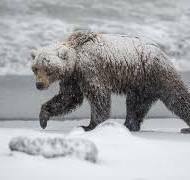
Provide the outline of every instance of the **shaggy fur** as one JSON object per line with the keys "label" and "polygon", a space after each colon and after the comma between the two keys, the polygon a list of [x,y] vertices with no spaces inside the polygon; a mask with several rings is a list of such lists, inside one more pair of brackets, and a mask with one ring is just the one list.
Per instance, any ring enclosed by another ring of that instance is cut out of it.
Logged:
{"label": "shaggy fur", "polygon": [[83,127],[86,131],[94,128],[100,123],[109,118],[111,105],[111,93],[126,95],[126,106],[127,112],[125,125],[129,130],[134,131],[140,130],[140,126],[144,118],[153,104],[159,99],[173,112],[182,119],[190,126],[190,96],[188,91],[181,79],[163,51],[155,44],[138,37],[132,37],[120,35],[102,34],[98,34],[91,32],[83,33],[73,33],[64,43],[59,43],[54,46],[40,49],[33,53],[34,60],[32,68],[37,77],[37,81],[42,85],[37,89],[45,89],[52,83],[56,81],[60,81],[60,93],[43,105],[41,110],[40,117],[41,126],[45,128],[50,117],[68,113],[74,110],[82,104],[84,96],[88,100],[91,106],[91,118],[89,126]]}

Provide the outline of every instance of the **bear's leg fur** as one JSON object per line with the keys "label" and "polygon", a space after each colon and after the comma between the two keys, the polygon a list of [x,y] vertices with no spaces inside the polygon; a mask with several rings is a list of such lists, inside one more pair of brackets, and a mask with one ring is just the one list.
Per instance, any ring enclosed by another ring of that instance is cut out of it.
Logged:
{"label": "bear's leg fur", "polygon": [[126,102],[127,108],[126,106],[127,111],[126,120],[124,124],[130,131],[138,131],[140,130],[140,126],[144,118],[148,112],[152,105],[158,98],[151,96],[147,96],[143,93],[139,93],[138,91],[129,91],[127,94],[127,98]]}
{"label": "bear's leg fur", "polygon": [[99,124],[104,121],[108,119],[110,115],[111,103],[111,93],[104,91],[106,92],[100,91],[102,92],[94,92],[88,96],[90,98],[88,98],[90,102],[91,108],[91,117],[90,122],[88,126],[80,126],[86,131],[88,131],[93,129]]}
{"label": "bear's leg fur", "polygon": [[42,128],[45,128],[47,125],[47,121],[48,121],[50,117],[68,113],[74,110],[83,103],[83,94],[80,90],[80,88],[77,88],[76,85],[72,86],[69,86],[67,83],[67,86],[63,86],[63,83],[59,94],[55,96],[50,100],[42,105],[40,114],[39,116],[40,120],[40,124]]}
{"label": "bear's leg fur", "polygon": [[170,81],[172,82],[167,83],[164,88],[160,98],[169,110],[186,122],[189,127],[190,125],[190,94],[184,84],[180,79],[175,79],[175,81],[173,80]]}

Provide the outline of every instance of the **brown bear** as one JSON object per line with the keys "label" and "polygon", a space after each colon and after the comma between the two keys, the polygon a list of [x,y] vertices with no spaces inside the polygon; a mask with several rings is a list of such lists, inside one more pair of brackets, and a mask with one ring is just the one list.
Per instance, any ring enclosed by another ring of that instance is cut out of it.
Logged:
{"label": "brown bear", "polygon": [[139,37],[132,37],[125,35],[117,35],[88,32],[75,32],[68,37],[64,42],[58,43],[52,46],[42,48],[32,52],[33,62],[32,69],[36,77],[36,86],[38,90],[47,89],[49,85],[56,81],[60,81],[60,93],[44,104],[42,106],[39,118],[41,127],[45,128],[50,117],[68,113],[74,110],[83,103],[84,96],[89,101],[91,108],[91,117],[89,126],[81,126],[86,130],[92,130],[100,123],[109,118],[111,105],[111,93],[126,95],[126,106],[127,112],[125,126],[131,131],[139,131],[144,118],[152,105],[159,99],[165,104],[167,108],[173,112],[187,123],[190,126],[190,94],[168,58],[158,45],[152,42]]}

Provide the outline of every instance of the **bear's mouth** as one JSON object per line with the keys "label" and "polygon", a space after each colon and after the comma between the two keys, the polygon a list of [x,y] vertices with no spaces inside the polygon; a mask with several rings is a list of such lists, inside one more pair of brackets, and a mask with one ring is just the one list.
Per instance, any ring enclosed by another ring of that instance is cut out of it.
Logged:
{"label": "bear's mouth", "polygon": [[44,90],[49,88],[42,82],[36,82],[36,88],[39,90]]}

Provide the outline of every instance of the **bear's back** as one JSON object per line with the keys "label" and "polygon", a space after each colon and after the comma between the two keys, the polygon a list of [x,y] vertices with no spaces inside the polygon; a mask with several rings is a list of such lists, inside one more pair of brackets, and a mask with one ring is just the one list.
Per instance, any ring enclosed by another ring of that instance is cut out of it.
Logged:
{"label": "bear's back", "polygon": [[[148,39],[143,37],[134,37],[126,35],[112,34],[93,34],[89,33],[89,37],[86,33],[83,38],[81,36],[80,40],[82,39],[84,43],[85,44],[80,43],[76,43],[82,46],[78,49],[81,49],[80,53],[84,55],[84,53],[86,57],[89,56],[90,61],[95,61],[91,63],[100,63],[101,59],[102,63],[111,63],[110,65],[122,64],[124,66],[131,65],[135,65],[139,63],[139,62],[146,61],[146,63],[152,63],[156,59],[161,59],[160,56],[161,55],[165,56],[165,53],[160,49],[159,45]],[[88,39],[85,43],[84,38],[85,40]]]}
{"label": "bear's back", "polygon": [[[125,89],[129,84],[137,86],[142,83],[142,79],[145,79],[144,75],[150,80],[155,81],[156,76],[158,79],[158,73],[155,71],[161,67],[167,68],[169,64],[164,52],[160,49],[158,45],[152,41],[145,39],[147,38],[133,37],[124,35],[106,34],[97,34],[89,36],[90,38],[85,33],[85,38],[79,38],[86,41],[82,44],[83,43],[78,43],[80,46],[79,51],[78,49],[80,60],[80,68],[82,72],[86,78],[91,79],[100,80],[106,87],[110,87],[114,92],[122,91],[125,92]],[[158,64],[159,68],[156,67]]]}
{"label": "bear's back", "polygon": [[[156,43],[146,38],[142,37],[134,37],[123,35],[102,34],[100,37],[100,41],[102,41],[103,51],[101,52],[106,52],[103,60],[109,64],[108,66],[105,66],[104,73],[106,73],[109,78],[109,83],[112,88],[114,92],[118,93],[126,92],[127,87],[139,87],[149,83],[156,87],[155,83],[159,77],[159,72],[172,72],[174,71],[172,63],[169,61],[167,56]],[[108,55],[110,51],[110,58],[108,58],[107,53]],[[103,81],[106,82],[106,80]]]}
{"label": "bear's back", "polygon": [[[142,56],[147,56],[155,57],[159,54],[163,53],[159,46],[154,42],[146,38],[142,37],[134,37],[126,35],[108,34],[103,34],[99,36],[102,42],[106,44],[105,45],[106,49],[114,54],[116,62],[117,61],[126,61],[129,63],[138,63],[138,62]],[[150,61],[150,57],[149,58]]]}

